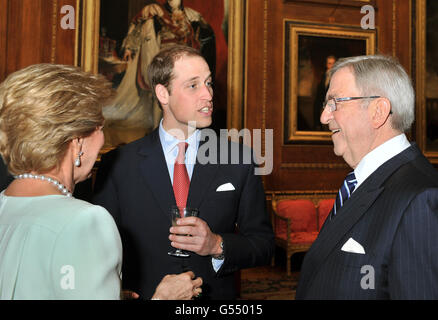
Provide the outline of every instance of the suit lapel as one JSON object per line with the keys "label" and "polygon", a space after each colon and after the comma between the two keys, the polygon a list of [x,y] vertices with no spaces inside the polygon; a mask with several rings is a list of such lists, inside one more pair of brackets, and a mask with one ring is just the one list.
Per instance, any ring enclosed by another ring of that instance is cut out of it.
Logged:
{"label": "suit lapel", "polygon": [[[139,149],[138,154],[143,158],[140,164],[140,171],[146,185],[148,186],[164,214],[167,214],[171,206],[176,204],[172,185],[161,144],[159,136],[158,128],[149,135],[145,139],[143,144]],[[199,208],[205,198],[205,194],[215,177],[219,169],[219,165],[207,163],[208,164],[200,164],[197,157],[192,176],[187,203],[187,207]],[[200,146],[205,143],[201,137]]]}
{"label": "suit lapel", "polygon": [[175,198],[164,155],[159,137],[158,128],[145,138],[143,145],[139,149],[138,154],[143,158],[140,162],[140,172],[147,186],[148,186],[164,214],[168,214],[171,206],[176,204]]}
{"label": "suit lapel", "polygon": [[338,212],[335,218],[327,223],[321,231],[316,240],[309,251],[306,255],[306,260],[310,261],[307,263],[305,272],[309,281],[312,275],[317,272],[329,255],[336,247],[339,242],[345,235],[357,222],[378,197],[384,188],[369,188],[365,186],[361,186],[351,197]]}
{"label": "suit lapel", "polygon": [[[209,188],[217,173],[219,169],[219,165],[210,163],[204,164],[200,164],[198,159],[199,151],[198,153],[193,171],[189,192],[187,203],[187,207],[197,208],[199,209],[205,197],[204,195]],[[201,136],[199,147],[201,147],[205,142],[205,137]],[[209,153],[208,148],[205,155],[208,159]],[[219,148],[217,144],[215,147],[218,147],[217,152],[219,152]],[[220,158],[218,154],[217,162]]]}
{"label": "suit lapel", "polygon": [[311,281],[315,272],[319,270],[329,255],[336,247],[341,239],[348,233],[384,190],[383,184],[399,167],[405,164],[421,154],[414,143],[412,146],[386,162],[373,173],[364,182],[353,194],[350,198],[339,211],[334,219],[325,224],[321,232],[309,251],[306,255],[306,268],[303,273],[303,277],[300,281],[306,282]]}

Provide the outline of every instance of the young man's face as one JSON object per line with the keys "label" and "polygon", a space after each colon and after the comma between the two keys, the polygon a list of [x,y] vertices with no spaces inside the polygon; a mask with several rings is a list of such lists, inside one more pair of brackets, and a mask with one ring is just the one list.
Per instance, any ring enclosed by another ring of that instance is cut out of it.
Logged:
{"label": "young man's face", "polygon": [[210,126],[212,122],[213,102],[212,103],[213,95],[211,73],[208,65],[203,58],[196,56],[183,56],[175,62],[173,71],[174,77],[170,85],[171,90],[168,94],[164,102],[162,100],[163,112],[163,125],[166,130],[175,129],[181,129],[186,135],[192,132],[197,128],[204,128]]}

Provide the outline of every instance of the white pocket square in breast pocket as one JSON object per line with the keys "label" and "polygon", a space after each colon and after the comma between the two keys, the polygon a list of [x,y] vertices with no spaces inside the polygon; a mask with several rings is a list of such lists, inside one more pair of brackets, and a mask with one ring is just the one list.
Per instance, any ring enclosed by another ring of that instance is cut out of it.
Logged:
{"label": "white pocket square in breast pocket", "polygon": [[362,245],[360,244],[352,238],[349,238],[347,242],[345,243],[341,249],[343,251],[353,253],[361,254],[365,254],[365,251]]}
{"label": "white pocket square in breast pocket", "polygon": [[232,191],[235,190],[234,186],[230,183],[225,183],[227,184],[220,185],[216,190],[216,192],[228,191]]}

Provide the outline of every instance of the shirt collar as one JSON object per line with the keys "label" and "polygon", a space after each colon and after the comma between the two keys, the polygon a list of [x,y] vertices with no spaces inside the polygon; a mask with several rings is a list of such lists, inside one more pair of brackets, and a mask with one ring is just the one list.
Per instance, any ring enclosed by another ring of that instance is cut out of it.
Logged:
{"label": "shirt collar", "polygon": [[[177,139],[166,131],[162,125],[163,119],[161,119],[159,127],[159,134],[161,145],[162,143],[163,150],[165,154],[173,152],[176,147],[177,149],[177,144],[182,141]],[[183,140],[189,144],[188,149],[192,149],[197,150],[201,136],[201,130],[197,129],[185,140]]]}
{"label": "shirt collar", "polygon": [[392,138],[376,148],[363,157],[354,171],[357,181],[356,190],[360,184],[364,182],[368,177],[384,163],[411,146],[405,134],[401,134],[393,138]]}

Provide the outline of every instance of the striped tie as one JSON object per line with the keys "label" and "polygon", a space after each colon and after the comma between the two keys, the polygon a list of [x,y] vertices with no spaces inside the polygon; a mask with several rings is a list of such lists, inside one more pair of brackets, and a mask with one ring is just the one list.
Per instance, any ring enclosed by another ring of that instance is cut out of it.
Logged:
{"label": "striped tie", "polygon": [[337,195],[334,207],[333,206],[332,215],[329,217],[332,219],[343,205],[348,199],[350,197],[354,190],[357,184],[357,181],[355,176],[354,171],[348,174],[341,187]]}

